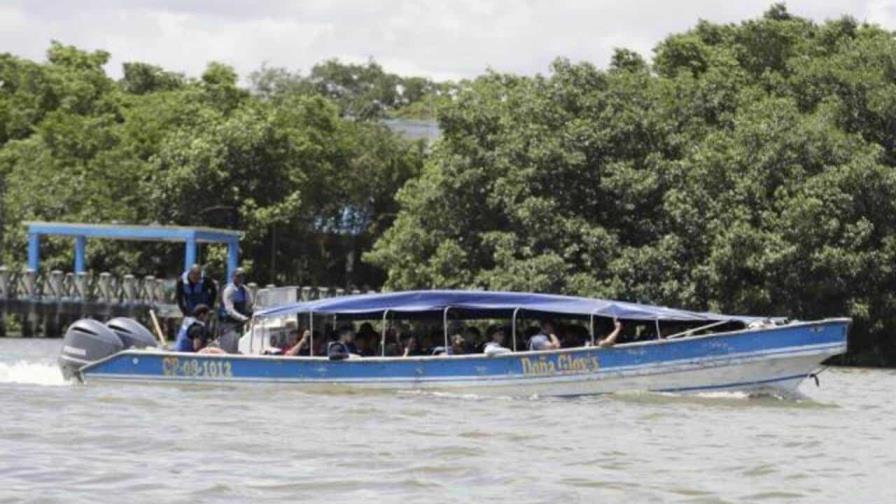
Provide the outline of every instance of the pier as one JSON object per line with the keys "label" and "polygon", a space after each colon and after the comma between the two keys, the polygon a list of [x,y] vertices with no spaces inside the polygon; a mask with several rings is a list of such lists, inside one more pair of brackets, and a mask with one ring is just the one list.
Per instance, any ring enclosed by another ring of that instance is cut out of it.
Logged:
{"label": "pier", "polygon": [[[148,276],[139,277],[129,274],[118,276],[105,272],[95,275],[88,272],[77,273],[54,270],[42,275],[32,270],[17,270],[0,266],[0,337],[13,329],[26,337],[60,337],[71,322],[86,317],[104,320],[119,316],[129,316],[148,324],[149,309],[155,311],[169,337],[173,336],[181,316],[174,299],[176,278],[165,279]],[[331,287],[309,286],[276,287],[272,285],[260,287],[254,283],[246,284],[256,302],[256,309],[291,302],[352,294],[361,294],[362,290]]]}

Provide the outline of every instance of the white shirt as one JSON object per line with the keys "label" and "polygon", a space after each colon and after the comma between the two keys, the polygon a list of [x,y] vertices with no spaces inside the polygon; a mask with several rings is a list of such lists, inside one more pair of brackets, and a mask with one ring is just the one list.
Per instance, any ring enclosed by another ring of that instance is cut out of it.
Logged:
{"label": "white shirt", "polygon": [[483,353],[488,356],[501,355],[511,353],[513,352],[509,349],[502,346],[499,343],[492,341],[486,343]]}

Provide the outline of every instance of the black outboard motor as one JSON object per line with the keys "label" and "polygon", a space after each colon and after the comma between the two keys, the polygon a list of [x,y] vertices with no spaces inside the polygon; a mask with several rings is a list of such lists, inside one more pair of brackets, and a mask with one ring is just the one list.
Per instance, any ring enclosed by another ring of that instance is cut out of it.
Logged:
{"label": "black outboard motor", "polygon": [[58,362],[65,378],[69,379],[77,376],[77,370],[86,364],[119,352],[125,348],[120,337],[114,332],[101,322],[91,319],[81,319],[72,324],[66,332]]}
{"label": "black outboard motor", "polygon": [[144,326],[132,318],[119,317],[108,321],[105,325],[114,332],[120,339],[125,349],[130,348],[152,348],[158,346],[155,338],[151,332]]}

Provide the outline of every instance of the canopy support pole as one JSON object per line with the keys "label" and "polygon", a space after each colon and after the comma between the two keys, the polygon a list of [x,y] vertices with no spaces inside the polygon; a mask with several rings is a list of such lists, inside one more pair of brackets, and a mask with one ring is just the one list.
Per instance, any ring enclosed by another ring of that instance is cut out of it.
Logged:
{"label": "canopy support pole", "polygon": [[512,316],[512,349],[515,353],[517,350],[517,325],[516,321],[517,319],[517,315],[521,308],[519,307],[514,309]]}
{"label": "canopy support pole", "polygon": [[692,335],[694,333],[724,324],[729,322],[729,320],[723,320],[719,321],[692,329],[673,334],[664,339],[673,339],[688,335]]}
{"label": "canopy support pole", "polygon": [[385,347],[387,327],[386,326],[389,310],[388,309],[383,312],[382,324],[381,337],[381,356],[385,357]]}
{"label": "canopy support pole", "polygon": [[448,312],[451,308],[450,306],[446,306],[443,312],[443,320],[444,342],[445,353],[447,356],[449,347],[448,322]]}
{"label": "canopy support pole", "polygon": [[663,338],[661,330],[659,318],[658,317],[655,321],[657,336],[657,340],[662,340]]}
{"label": "canopy support pole", "polygon": [[596,337],[595,330],[595,313],[593,310],[590,315],[590,338],[591,346],[595,346],[595,341]]}
{"label": "canopy support pole", "polygon": [[314,322],[313,311],[309,311],[309,329],[311,334],[310,338],[309,347],[309,356],[314,356]]}

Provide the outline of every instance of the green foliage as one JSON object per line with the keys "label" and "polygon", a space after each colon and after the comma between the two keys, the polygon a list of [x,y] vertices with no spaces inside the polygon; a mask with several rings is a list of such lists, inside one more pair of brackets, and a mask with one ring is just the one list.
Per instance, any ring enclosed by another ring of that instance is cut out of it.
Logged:
{"label": "green foliage", "polygon": [[419,179],[410,181],[397,196],[402,208],[394,223],[365,258],[388,271],[387,288],[454,287],[547,291],[602,296],[704,309],[810,318],[844,315],[855,318],[851,349],[869,363],[896,360],[896,254],[896,137],[896,43],[891,32],[847,18],[819,24],[791,15],[778,4],[761,18],[730,26],[701,22],[691,31],[670,36],[656,47],[652,68],[633,52],[618,49],[608,71],[557,59],[548,76],[523,77],[491,73],[460,85],[455,98],[440,109],[439,121],[443,132]]}
{"label": "green foliage", "polygon": [[[382,275],[376,268],[356,263],[362,251],[392,222],[395,190],[420,172],[423,153],[421,146],[396,137],[385,128],[343,119],[336,103],[317,93],[278,93],[277,99],[252,94],[239,86],[237,74],[228,66],[212,62],[197,81],[144,63],[125,63],[123,79],[115,83],[102,70],[110,55],[104,52],[89,53],[53,42],[43,65],[0,54],[0,202],[0,264],[15,265],[24,261],[25,228],[20,223],[27,220],[144,223],[225,227],[246,230],[242,251],[258,282],[377,285]],[[172,276],[182,262],[182,249],[164,244],[129,244],[91,240],[88,252],[89,268]],[[70,269],[72,244],[65,240],[50,240],[42,249],[45,267]],[[222,274],[224,257],[220,249],[205,252],[213,273]]]}
{"label": "green foliage", "polygon": [[263,67],[251,75],[252,88],[256,94],[267,99],[276,101],[292,95],[317,95],[327,97],[338,104],[341,115],[357,120],[366,121],[392,117],[420,119],[432,119],[437,108],[448,101],[455,86],[451,83],[437,83],[421,77],[404,77],[384,71],[383,67],[372,61],[362,64],[345,63],[332,59],[313,66],[307,77],[281,68]]}

